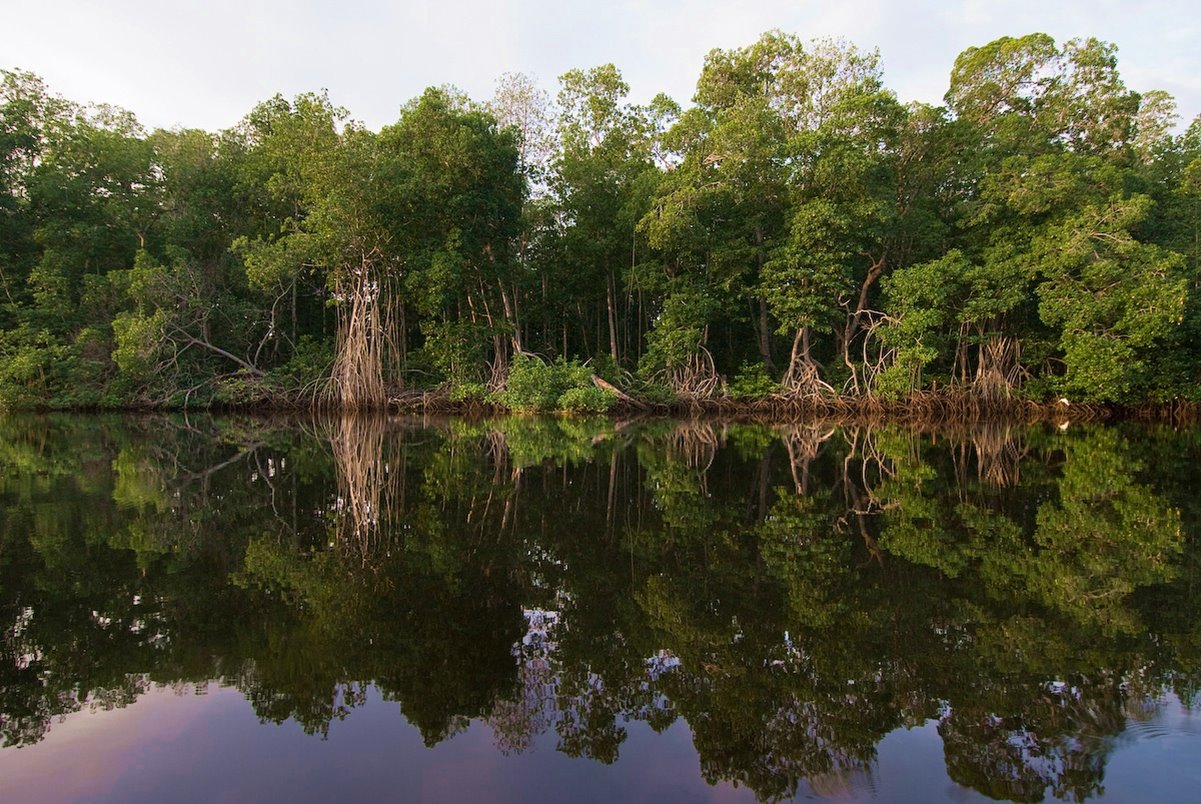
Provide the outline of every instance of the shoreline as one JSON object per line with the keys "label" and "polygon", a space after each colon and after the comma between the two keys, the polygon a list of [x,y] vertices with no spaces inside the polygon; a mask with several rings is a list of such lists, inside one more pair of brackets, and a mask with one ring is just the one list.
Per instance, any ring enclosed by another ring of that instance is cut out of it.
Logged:
{"label": "shoreline", "polygon": [[516,410],[480,400],[453,400],[443,393],[413,392],[390,398],[384,406],[345,406],[329,403],[314,404],[282,400],[195,405],[137,403],[109,406],[24,406],[0,409],[0,413],[125,414],[183,413],[242,413],[260,415],[311,414],[345,416],[399,415],[483,417],[500,416],[541,416],[571,418],[657,418],[738,420],[785,423],[811,421],[893,424],[963,424],[996,422],[1005,424],[1078,423],[1132,421],[1178,425],[1201,423],[1201,405],[1189,401],[1151,402],[1127,405],[1063,402],[1038,402],[1018,399],[992,400],[962,395],[920,394],[901,400],[884,400],[873,396],[799,399],[777,396],[745,400],[725,398],[683,399],[661,404],[625,397],[606,412],[594,413],[548,410]]}

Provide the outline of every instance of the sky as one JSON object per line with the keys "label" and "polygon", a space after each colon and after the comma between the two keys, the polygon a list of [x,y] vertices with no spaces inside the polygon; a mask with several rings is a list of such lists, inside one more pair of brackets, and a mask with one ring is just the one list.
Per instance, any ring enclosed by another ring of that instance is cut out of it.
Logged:
{"label": "sky", "polygon": [[1090,35],[1117,44],[1120,70],[1128,86],[1136,90],[1165,89],[1176,97],[1184,126],[1201,111],[1201,19],[1192,2],[1105,0],[940,0],[811,2],[807,0],[759,0],[716,2],[605,0],[412,1],[358,0],[331,2],[260,0],[0,0],[0,68],[29,70],[42,76],[54,92],[76,101],[112,103],[132,110],[147,127],[196,127],[215,130],[232,126],[261,99],[327,88],[333,100],[372,129],[394,121],[402,104],[430,85],[453,84],[480,101],[492,96],[497,76],[505,72],[527,72],[552,94],[563,71],[614,62],[630,84],[632,99],[642,103],[661,91],[686,104],[708,50],[749,45],[764,31],[777,28],[805,39],[832,35],[880,51],[886,82],[903,101],[941,102],[956,54],[1002,36],[1044,31],[1059,41]]}

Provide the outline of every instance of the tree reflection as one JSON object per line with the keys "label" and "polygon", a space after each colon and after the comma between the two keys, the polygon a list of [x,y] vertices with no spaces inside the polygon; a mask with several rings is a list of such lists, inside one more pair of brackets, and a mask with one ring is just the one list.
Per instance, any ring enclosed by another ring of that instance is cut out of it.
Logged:
{"label": "tree reflection", "polygon": [[937,721],[951,779],[994,797],[1033,802],[1049,795],[1081,801],[1102,791],[1107,757],[1131,717],[1172,689],[1191,702],[1199,686],[1197,503],[1185,476],[1201,447],[1196,435],[1137,429],[1006,430],[927,434],[897,429],[535,419],[435,423],[350,417],[312,421],[65,418],[0,420],[0,615],[0,733],[6,746],[36,743],[64,713],[129,705],[153,685],[227,684],[242,691],[259,717],[325,735],[378,689],[433,745],[482,719],[504,753],[526,751],[547,734],[565,754],[610,763],[620,758],[630,720],[663,730],[681,718],[690,727],[705,779],[746,785],[764,800],[871,785],[878,743],[893,729]]}

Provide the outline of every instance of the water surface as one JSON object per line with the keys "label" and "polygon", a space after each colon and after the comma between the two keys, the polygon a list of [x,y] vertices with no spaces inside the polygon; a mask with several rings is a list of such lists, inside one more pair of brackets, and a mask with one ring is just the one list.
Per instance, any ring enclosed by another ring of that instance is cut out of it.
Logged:
{"label": "water surface", "polygon": [[1143,427],[992,428],[928,433],[889,428],[547,419],[468,421],[53,416],[0,419],[0,800],[310,800],[379,797],[425,800],[733,801],[825,797],[841,800],[1189,800],[1201,786],[1201,565],[1198,545],[1200,432]]}

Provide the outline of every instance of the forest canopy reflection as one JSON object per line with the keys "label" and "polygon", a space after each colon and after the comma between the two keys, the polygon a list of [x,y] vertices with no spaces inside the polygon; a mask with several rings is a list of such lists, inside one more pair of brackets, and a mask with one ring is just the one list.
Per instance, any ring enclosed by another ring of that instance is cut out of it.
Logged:
{"label": "forest canopy reflection", "polygon": [[1103,790],[1107,758],[1130,719],[1150,718],[1167,694],[1196,705],[1201,651],[1196,501],[1190,473],[1201,451],[1201,432],[1135,427],[1005,429],[928,433],[893,428],[528,418],[436,421],[355,417],[309,420],[52,417],[0,419],[0,737],[7,748],[38,742],[67,712],[128,706],[156,684],[182,688],[214,682],[240,689],[263,722],[294,721],[317,736],[361,705],[373,685],[434,745],[482,719],[502,752],[522,752],[540,735],[556,734],[559,751],[607,763],[619,759],[630,720],[662,730],[681,718],[690,727],[706,781],[744,784],[765,800],[793,794],[803,781],[825,790],[871,778],[880,740],[897,728],[937,721],[950,778],[990,796],[1026,801],[1087,798]]}

